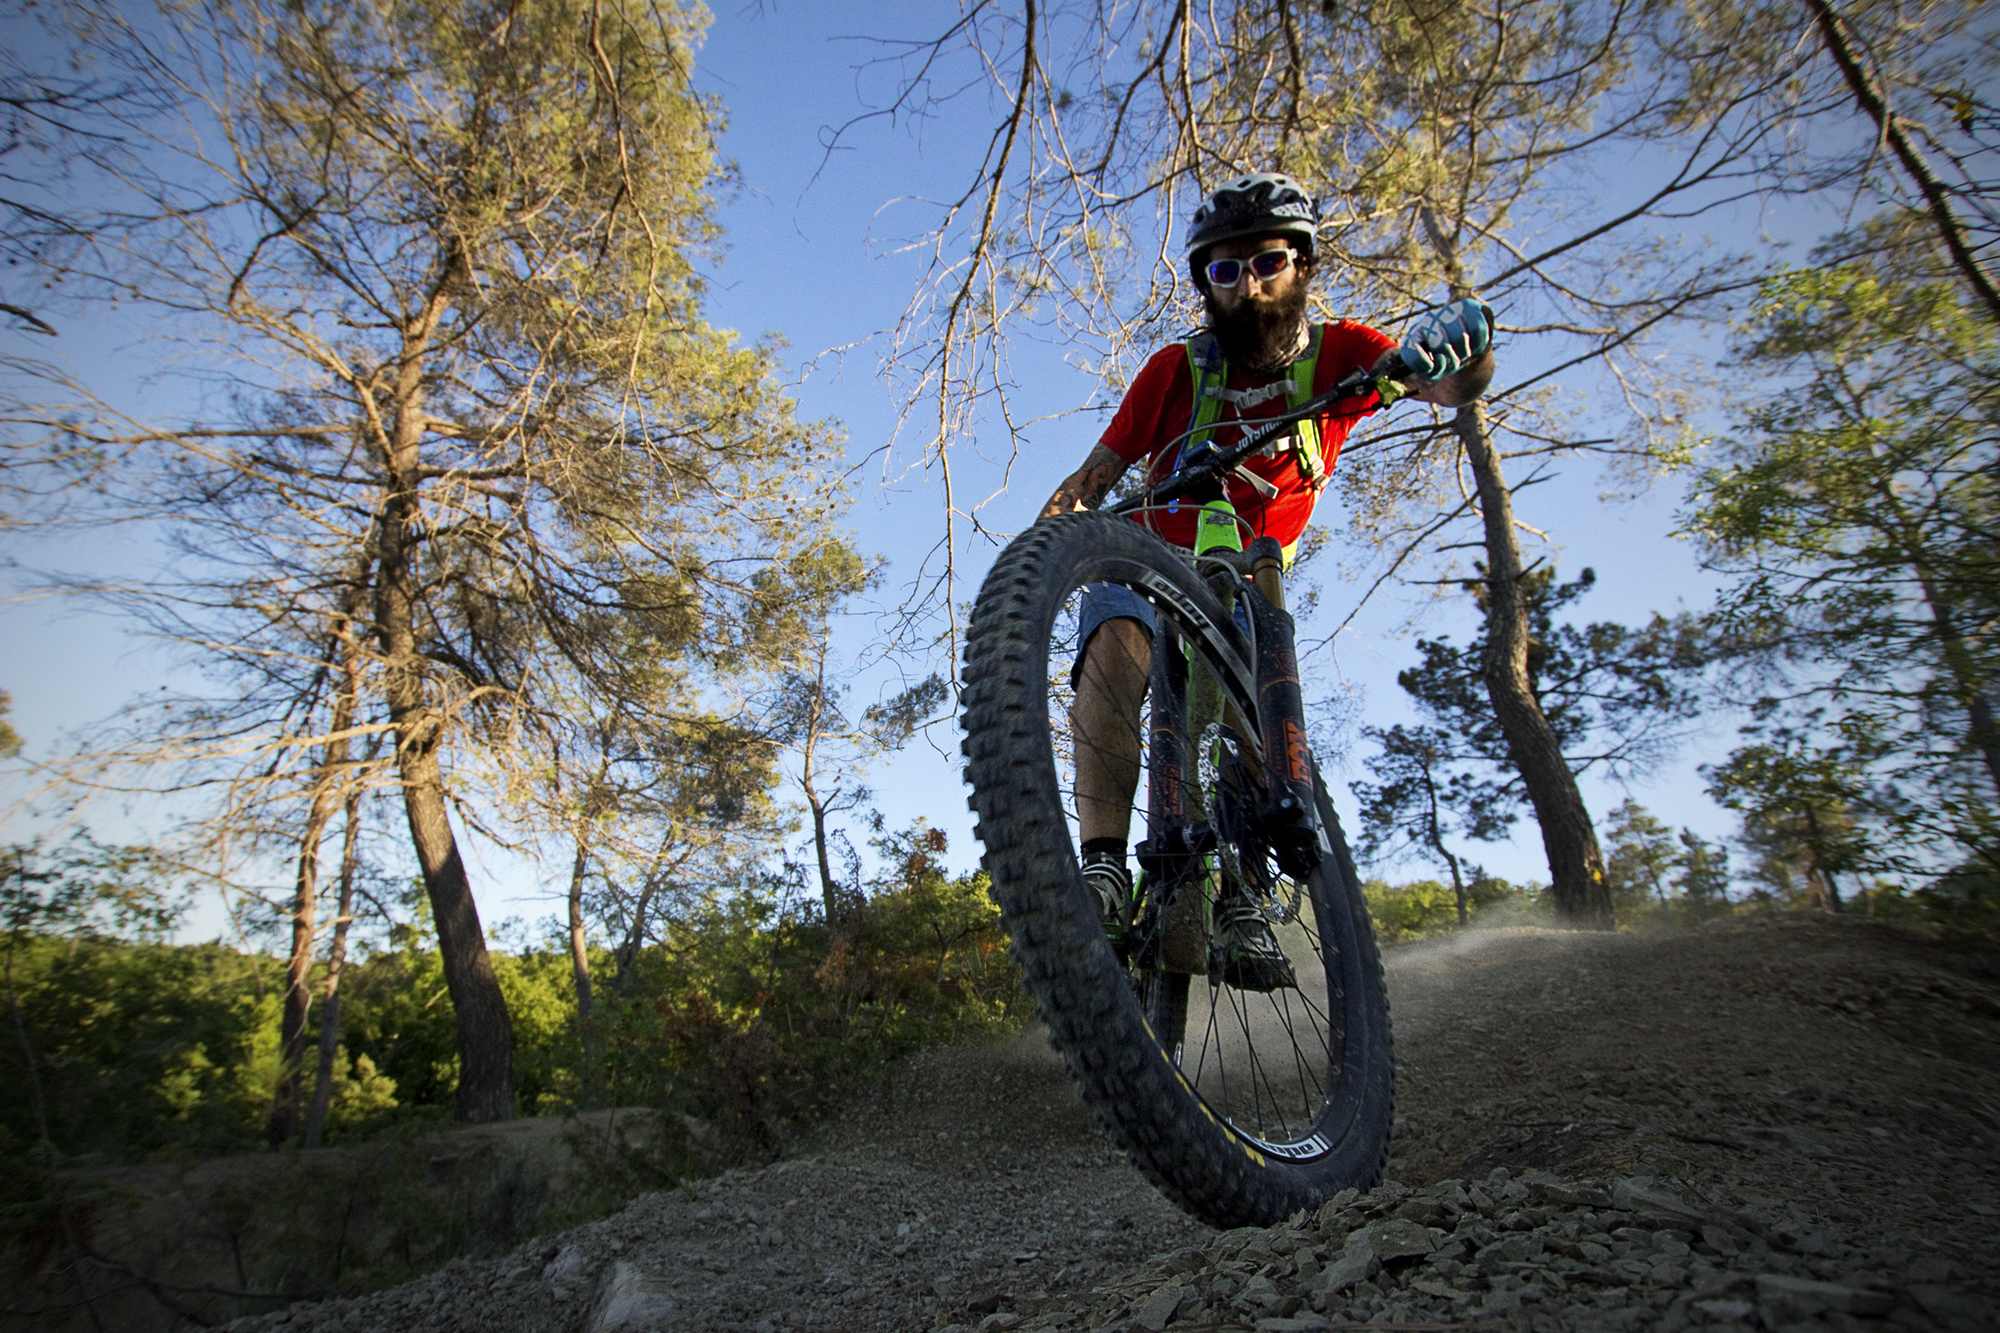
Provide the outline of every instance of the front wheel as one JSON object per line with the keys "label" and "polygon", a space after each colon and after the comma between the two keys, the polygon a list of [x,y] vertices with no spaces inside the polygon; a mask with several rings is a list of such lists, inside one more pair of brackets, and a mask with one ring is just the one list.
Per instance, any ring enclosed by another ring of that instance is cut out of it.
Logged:
{"label": "front wheel", "polygon": [[[1067,515],[1041,521],[1004,552],[982,587],[966,642],[964,749],[984,861],[1037,1007],[1091,1110],[1136,1166],[1188,1212],[1217,1227],[1273,1223],[1348,1186],[1372,1186],[1385,1164],[1393,1111],[1393,1069],[1385,986],[1358,879],[1322,785],[1316,802],[1332,851],[1304,881],[1282,880],[1283,895],[1297,911],[1276,910],[1273,928],[1296,984],[1269,990],[1238,989],[1221,970],[1160,963],[1160,951],[1112,948],[1079,872],[1073,773],[1077,741],[1068,723],[1080,590],[1090,582],[1123,585],[1149,603],[1164,630],[1157,641],[1189,644],[1203,668],[1244,688],[1239,631],[1185,556],[1130,522],[1104,515]],[[1246,843],[1224,846],[1211,861],[1208,890],[1269,851]],[[1264,883],[1283,878],[1260,861]],[[1159,830],[1134,827],[1133,844]]]}

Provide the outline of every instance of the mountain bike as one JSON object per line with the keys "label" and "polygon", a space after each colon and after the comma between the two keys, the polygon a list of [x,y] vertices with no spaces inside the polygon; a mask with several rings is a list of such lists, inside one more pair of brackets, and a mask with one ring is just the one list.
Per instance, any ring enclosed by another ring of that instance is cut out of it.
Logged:
{"label": "mountain bike", "polygon": [[[1391,1032],[1381,963],[1355,868],[1307,740],[1291,618],[1284,609],[1282,552],[1270,537],[1244,544],[1223,481],[1295,422],[1371,392],[1385,406],[1403,393],[1389,374],[1357,373],[1321,395],[1095,513],[1046,517],[1010,544],[982,584],[966,639],[963,752],[985,867],[1038,1012],[1094,1115],[1131,1160],[1173,1201],[1212,1226],[1270,1225],[1345,1188],[1374,1185],[1386,1161],[1394,1104]],[[1144,835],[1133,848],[1140,869],[1129,927],[1113,941],[1080,874],[1074,780],[1077,740],[1070,723],[1081,589],[1089,583],[1125,586],[1149,603],[1156,618],[1142,746]],[[1246,902],[1264,916],[1287,958],[1292,984],[1257,990],[1232,984],[1215,948],[1218,910],[1242,911]],[[1200,506],[1196,551],[1175,548],[1131,520],[1132,513],[1182,504]]]}

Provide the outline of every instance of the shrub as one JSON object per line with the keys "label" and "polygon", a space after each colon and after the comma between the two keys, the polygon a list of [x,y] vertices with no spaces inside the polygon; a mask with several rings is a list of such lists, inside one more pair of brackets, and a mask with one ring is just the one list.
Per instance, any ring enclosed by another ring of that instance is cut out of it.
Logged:
{"label": "shrub", "polygon": [[[1456,896],[1451,886],[1429,879],[1394,886],[1378,878],[1365,881],[1363,888],[1378,940],[1387,943],[1424,938],[1458,929]],[[1481,874],[1467,886],[1468,925],[1484,920],[1487,925],[1502,917],[1539,913],[1547,887],[1538,885],[1518,886],[1499,878]]]}

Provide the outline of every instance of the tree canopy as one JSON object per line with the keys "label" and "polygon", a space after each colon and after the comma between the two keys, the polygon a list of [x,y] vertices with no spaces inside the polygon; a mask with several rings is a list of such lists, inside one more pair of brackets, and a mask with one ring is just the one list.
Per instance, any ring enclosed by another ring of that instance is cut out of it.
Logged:
{"label": "tree canopy", "polygon": [[[173,760],[221,795],[213,826],[233,837],[300,839],[298,794],[358,777],[341,747],[357,736],[386,732],[461,1020],[461,1112],[482,1119],[510,1113],[506,1019],[452,825],[454,805],[517,750],[553,757],[561,720],[580,700],[664,738],[719,726],[712,680],[782,667],[806,623],[792,593],[799,573],[838,545],[839,488],[819,480],[838,444],[828,427],[799,424],[775,381],[771,348],[744,346],[702,321],[698,261],[712,246],[716,107],[689,83],[703,16],[695,7],[542,1],[528,6],[375,0],[357,5],[200,5],[141,16],[86,2],[69,10],[79,57],[152,94],[139,111],[110,110],[119,138],[78,144],[69,163],[106,195],[62,254],[74,299],[135,301],[183,340],[183,383],[229,386],[148,418],[115,406],[109,388],[51,362],[13,361],[32,394],[11,406],[10,454],[93,480],[95,518],[160,524],[177,557],[164,575],[99,590],[187,649],[217,688],[134,716],[128,745],[96,749],[77,765]],[[309,859],[324,823],[301,839]]]}

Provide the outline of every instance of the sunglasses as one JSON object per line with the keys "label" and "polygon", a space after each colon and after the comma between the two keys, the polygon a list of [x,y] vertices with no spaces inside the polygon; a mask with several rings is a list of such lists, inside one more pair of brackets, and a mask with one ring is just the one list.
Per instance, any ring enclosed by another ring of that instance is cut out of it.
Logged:
{"label": "sunglasses", "polygon": [[1262,251],[1246,260],[1231,258],[1220,259],[1210,262],[1204,271],[1210,284],[1217,287],[1232,288],[1240,282],[1245,269],[1260,280],[1267,282],[1275,278],[1292,265],[1296,252],[1288,247],[1278,247]]}

